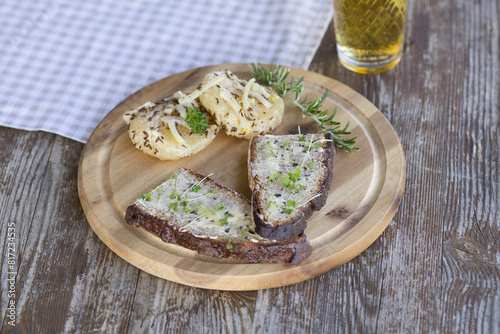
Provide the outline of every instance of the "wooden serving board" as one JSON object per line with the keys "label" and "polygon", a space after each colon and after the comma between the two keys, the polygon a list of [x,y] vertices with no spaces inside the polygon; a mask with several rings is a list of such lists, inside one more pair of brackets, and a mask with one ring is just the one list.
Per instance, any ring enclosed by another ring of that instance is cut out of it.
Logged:
{"label": "wooden serving board", "polygon": [[[227,68],[242,78],[250,79],[248,64],[226,64],[195,69],[174,75],[149,85],[127,98],[108,114],[94,131],[84,149],[79,166],[79,194],[85,213],[92,228],[102,241],[118,255],[135,266],[153,275],[182,284],[209,289],[232,290],[253,290],[283,286],[306,280],[335,268],[358,255],[377,239],[394,216],[402,197],[405,181],[405,158],[400,142],[393,128],[380,111],[366,99],[350,88],[332,79],[312,72],[291,68],[291,73],[297,78],[304,77],[308,97],[322,96],[327,89],[330,93],[322,105],[330,110],[338,107],[336,119],[344,124],[350,122],[349,128],[357,140],[358,151],[347,153],[338,149],[335,158],[331,191],[325,207],[310,218],[306,232],[314,248],[311,256],[299,265],[273,264],[251,264],[228,259],[220,260],[204,256],[178,246],[164,243],[156,236],[125,223],[124,219],[126,207],[138,197],[164,181],[178,168],[186,167],[207,175],[213,173],[213,179],[250,197],[247,175],[247,153],[249,141],[228,136],[221,132],[206,149],[190,157],[175,161],[162,161],[145,154],[133,147],[128,135],[127,128],[122,118],[124,113],[148,101],[157,101],[180,90],[194,90],[208,72]],[[275,134],[297,133],[299,124],[302,133],[317,132],[318,128],[313,121],[304,118],[296,108],[287,103],[283,122]]]}

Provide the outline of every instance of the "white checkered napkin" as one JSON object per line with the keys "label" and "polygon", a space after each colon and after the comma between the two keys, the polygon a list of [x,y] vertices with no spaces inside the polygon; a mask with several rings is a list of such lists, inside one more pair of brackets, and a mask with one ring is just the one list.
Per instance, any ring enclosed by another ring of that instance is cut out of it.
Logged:
{"label": "white checkered napkin", "polygon": [[142,87],[169,75],[197,67],[223,63],[260,62],[307,68],[332,17],[331,0],[302,1],[298,0],[192,0],[186,1],[164,0],[22,0],[1,0],[0,7],[2,22],[0,64],[0,125],[29,130],[43,130],[85,142],[101,119],[122,100]]}

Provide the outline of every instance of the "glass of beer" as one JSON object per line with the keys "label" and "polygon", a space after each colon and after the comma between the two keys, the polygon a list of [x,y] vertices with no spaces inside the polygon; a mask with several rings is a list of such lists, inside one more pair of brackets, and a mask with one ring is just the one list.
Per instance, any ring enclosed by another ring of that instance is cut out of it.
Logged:
{"label": "glass of beer", "polygon": [[391,69],[399,63],[402,55],[408,0],[333,0],[334,10],[334,24],[338,55],[340,63],[348,69],[360,74],[375,74]]}

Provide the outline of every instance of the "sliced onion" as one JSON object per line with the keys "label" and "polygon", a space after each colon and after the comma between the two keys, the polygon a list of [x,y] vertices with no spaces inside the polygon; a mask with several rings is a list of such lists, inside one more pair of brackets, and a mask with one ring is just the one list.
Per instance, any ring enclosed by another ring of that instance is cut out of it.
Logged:
{"label": "sliced onion", "polygon": [[176,124],[183,125],[181,126],[188,127],[188,125],[184,119],[180,117],[176,116],[164,116],[160,118],[168,127],[170,130],[174,138],[179,144],[184,145],[188,145],[179,133],[176,128]]}

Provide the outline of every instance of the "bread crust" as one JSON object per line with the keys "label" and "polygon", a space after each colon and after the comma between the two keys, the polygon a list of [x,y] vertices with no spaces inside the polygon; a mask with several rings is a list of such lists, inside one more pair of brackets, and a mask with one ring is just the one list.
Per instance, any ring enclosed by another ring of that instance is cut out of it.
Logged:
{"label": "bread crust", "polygon": [[232,248],[228,249],[225,241],[210,239],[204,239],[180,230],[175,226],[166,221],[141,210],[137,205],[133,204],[127,208],[125,219],[127,223],[134,226],[143,228],[159,237],[166,243],[177,244],[186,248],[196,251],[200,254],[218,258],[230,258],[239,260],[243,260],[254,263],[273,263],[286,262],[289,264],[298,264],[308,257],[312,253],[312,248],[307,237],[303,234],[287,242],[280,242],[267,244],[251,243],[233,243]]}
{"label": "bread crust", "polygon": [[252,190],[252,209],[253,219],[256,226],[256,233],[268,239],[281,241],[292,238],[304,232],[307,226],[307,221],[314,211],[319,211],[326,203],[331,185],[332,177],[333,163],[335,152],[334,144],[330,133],[324,133],[326,141],[321,145],[324,149],[318,162],[322,164],[326,171],[318,184],[315,193],[319,195],[313,199],[305,205],[304,205],[288,219],[280,221],[279,225],[275,223],[270,223],[265,220],[265,207],[257,203],[262,203],[262,195],[261,188],[267,180],[261,180],[258,175],[253,175],[252,170],[257,162],[258,136],[253,137],[250,142],[248,159],[249,169],[249,183]]}

